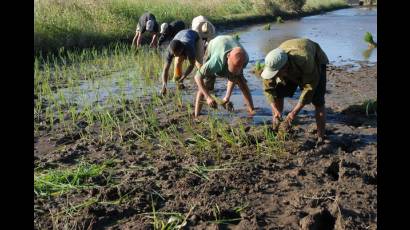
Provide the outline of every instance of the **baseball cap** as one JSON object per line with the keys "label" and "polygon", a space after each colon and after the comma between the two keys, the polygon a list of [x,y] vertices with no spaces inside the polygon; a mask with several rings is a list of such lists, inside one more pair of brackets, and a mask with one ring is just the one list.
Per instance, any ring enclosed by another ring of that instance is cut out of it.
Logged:
{"label": "baseball cap", "polygon": [[160,32],[161,34],[165,33],[165,32],[167,29],[169,25],[168,23],[162,23],[161,25]]}
{"label": "baseball cap", "polygon": [[261,74],[262,78],[267,80],[273,78],[286,63],[288,59],[287,53],[282,49],[281,48],[277,48],[269,52],[265,58],[265,65],[264,69]]}

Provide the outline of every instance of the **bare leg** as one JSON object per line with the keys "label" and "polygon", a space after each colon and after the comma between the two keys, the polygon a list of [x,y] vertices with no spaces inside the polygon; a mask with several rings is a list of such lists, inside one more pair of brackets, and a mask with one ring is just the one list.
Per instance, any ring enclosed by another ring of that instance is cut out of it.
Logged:
{"label": "bare leg", "polygon": [[315,115],[317,126],[317,134],[318,138],[322,138],[323,139],[325,135],[325,129],[326,117],[326,113],[325,106],[323,105],[321,106],[315,106]]}
{"label": "bare leg", "polygon": [[132,44],[133,44],[136,49],[137,47],[137,41],[139,37],[139,32],[136,32],[136,33],[133,39]]}
{"label": "bare leg", "polygon": [[253,113],[254,111],[254,107],[252,97],[248,86],[246,82],[245,83],[243,79],[241,79],[237,81],[237,83],[239,87],[243,94],[245,102],[246,103],[248,107],[248,111]]}
{"label": "bare leg", "polygon": [[195,110],[194,115],[196,117],[198,117],[200,112],[202,108],[202,104],[201,102],[203,99],[203,95],[200,91],[199,89],[196,96],[195,106]]}
{"label": "bare leg", "polygon": [[142,35],[139,31],[139,35],[137,39],[137,47],[140,47],[142,39]]}

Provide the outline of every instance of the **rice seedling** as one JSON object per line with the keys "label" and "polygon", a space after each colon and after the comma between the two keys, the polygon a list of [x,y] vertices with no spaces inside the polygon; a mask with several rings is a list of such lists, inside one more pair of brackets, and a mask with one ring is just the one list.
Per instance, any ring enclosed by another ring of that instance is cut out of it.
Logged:
{"label": "rice seedling", "polygon": [[238,41],[240,40],[240,38],[239,34],[235,34],[234,33],[233,38]]}
{"label": "rice seedling", "polygon": [[276,17],[276,23],[280,24],[283,23],[284,23],[284,21],[281,16],[277,16],[279,17]]}
{"label": "rice seedling", "polygon": [[151,194],[151,200],[152,212],[150,213],[144,213],[141,215],[145,215],[153,221],[151,222],[153,229],[158,230],[170,230],[183,229],[187,224],[188,217],[189,217],[196,206],[192,206],[187,214],[185,215],[181,213],[175,212],[158,212],[156,211],[153,199]]}
{"label": "rice seedling", "polygon": [[377,46],[376,42],[373,39],[373,37],[371,33],[370,32],[366,32],[364,36],[364,40],[367,44],[368,43],[369,48],[376,48]]}
{"label": "rice seedling", "polygon": [[262,28],[265,30],[270,30],[271,29],[271,25],[269,23],[267,24]]}
{"label": "rice seedling", "polygon": [[34,191],[37,196],[47,196],[60,195],[68,191],[73,190],[78,190],[78,189],[94,187],[97,185],[89,182],[89,180],[97,177],[102,175],[107,165],[103,164],[98,165],[96,164],[90,164],[85,162],[81,162],[77,167],[67,169],[51,170],[47,170],[40,172],[35,172],[34,179]]}
{"label": "rice seedling", "polygon": [[189,173],[199,177],[205,180],[209,180],[208,173],[212,172],[221,171],[231,170],[234,168],[229,167],[225,167],[223,166],[227,166],[230,164],[226,164],[218,166],[206,166],[205,164],[199,165],[195,164],[193,165],[186,168],[186,169]]}
{"label": "rice seedling", "polygon": [[210,223],[219,224],[229,224],[233,222],[237,222],[241,220],[241,218],[233,218],[225,219],[227,218],[222,219],[222,213],[218,205],[219,204],[215,204],[213,208],[212,207],[212,212],[215,220],[211,221],[210,222]]}
{"label": "rice seedling", "polygon": [[271,130],[270,126],[265,124],[263,130],[264,136],[264,140],[263,145],[259,145],[259,146],[264,148],[265,150],[263,154],[271,157],[272,156],[280,156],[286,153],[285,146],[285,140],[287,136],[287,134],[286,133],[280,134],[276,133]]}
{"label": "rice seedling", "polygon": [[259,60],[257,61],[256,62],[254,66],[253,65],[252,71],[255,75],[260,76],[264,68],[265,64],[260,62]]}

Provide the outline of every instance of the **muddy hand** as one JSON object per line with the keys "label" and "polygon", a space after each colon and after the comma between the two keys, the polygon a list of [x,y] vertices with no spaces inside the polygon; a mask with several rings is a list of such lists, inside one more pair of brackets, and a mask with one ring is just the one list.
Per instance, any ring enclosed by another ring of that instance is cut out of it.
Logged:
{"label": "muddy hand", "polygon": [[280,118],[274,118],[272,121],[272,127],[273,131],[277,132],[281,123],[279,122],[281,122]]}
{"label": "muddy hand", "polygon": [[216,109],[217,107],[217,103],[216,102],[212,97],[208,97],[207,100],[206,99],[208,105],[212,108]]}
{"label": "muddy hand", "polygon": [[229,112],[233,112],[234,110],[233,103],[230,101],[224,101],[222,104],[223,108],[229,111]]}
{"label": "muddy hand", "polygon": [[289,119],[285,119],[282,123],[280,123],[279,127],[279,131],[284,132],[288,132],[290,130],[291,126],[291,121]]}

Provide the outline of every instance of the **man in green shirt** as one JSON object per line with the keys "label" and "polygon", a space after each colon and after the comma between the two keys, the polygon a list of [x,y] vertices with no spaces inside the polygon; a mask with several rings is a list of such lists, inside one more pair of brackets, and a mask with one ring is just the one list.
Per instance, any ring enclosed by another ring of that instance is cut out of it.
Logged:
{"label": "man in green shirt", "polygon": [[[326,66],[329,62],[327,56],[318,44],[308,39],[292,39],[284,42],[277,48],[269,52],[265,58],[265,67],[261,75],[263,79],[264,93],[272,108],[274,129],[281,128],[287,130],[296,116],[305,105],[311,103],[315,106],[315,113],[317,128],[318,142],[322,143],[325,133],[325,101],[324,97],[326,89]],[[283,111],[284,97],[292,97],[298,85],[302,91],[297,104],[287,116],[283,123],[279,125],[281,117]]]}
{"label": "man in green shirt", "polygon": [[228,79],[226,95],[223,100],[225,106],[229,101],[233,88],[237,83],[243,94],[245,101],[248,107],[248,111],[251,115],[255,114],[254,109],[253,102],[250,91],[243,74],[243,70],[249,61],[248,55],[240,43],[231,36],[227,35],[222,36],[217,36],[209,42],[204,59],[204,63],[195,75],[195,80],[198,86],[198,90],[195,105],[195,117],[199,116],[202,107],[201,100],[205,97],[207,104],[212,107],[216,107],[216,101],[209,95],[209,90],[213,90],[216,76],[225,77]]}

